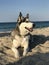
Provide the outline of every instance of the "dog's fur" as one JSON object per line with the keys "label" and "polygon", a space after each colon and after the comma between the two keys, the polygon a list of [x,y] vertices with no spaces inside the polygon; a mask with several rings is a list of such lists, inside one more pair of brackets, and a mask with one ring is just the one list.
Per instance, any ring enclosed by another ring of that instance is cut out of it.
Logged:
{"label": "dog's fur", "polygon": [[[19,46],[24,47],[23,56],[25,56],[29,49],[29,41],[30,37],[29,33],[33,31],[34,24],[25,19],[25,21],[20,21],[17,23],[17,27],[16,27],[15,31],[12,32],[12,35],[14,39],[13,40],[12,50],[14,53],[16,58],[19,58],[20,55],[19,54],[18,48]],[[21,20],[21,19],[20,18],[20,20]]]}

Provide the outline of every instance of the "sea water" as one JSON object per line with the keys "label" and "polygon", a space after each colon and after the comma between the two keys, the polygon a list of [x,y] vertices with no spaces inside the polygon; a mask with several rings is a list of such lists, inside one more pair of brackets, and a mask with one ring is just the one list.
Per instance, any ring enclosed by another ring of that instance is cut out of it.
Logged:
{"label": "sea water", "polygon": [[[0,31],[9,31],[13,30],[16,26],[17,22],[0,22]],[[35,24],[35,28],[38,28],[49,27],[49,21],[43,21],[45,22],[39,21],[34,22]]]}

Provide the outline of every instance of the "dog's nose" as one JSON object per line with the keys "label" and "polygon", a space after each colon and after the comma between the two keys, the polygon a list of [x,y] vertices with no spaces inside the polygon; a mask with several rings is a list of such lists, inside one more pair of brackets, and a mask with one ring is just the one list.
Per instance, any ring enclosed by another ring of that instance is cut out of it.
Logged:
{"label": "dog's nose", "polygon": [[35,27],[35,24],[33,22],[33,27]]}

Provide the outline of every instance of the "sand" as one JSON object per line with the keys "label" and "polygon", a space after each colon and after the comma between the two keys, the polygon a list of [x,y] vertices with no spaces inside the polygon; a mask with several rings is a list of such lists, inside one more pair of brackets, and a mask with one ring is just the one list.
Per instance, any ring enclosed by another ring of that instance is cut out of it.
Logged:
{"label": "sand", "polygon": [[30,40],[30,49],[28,53],[27,53],[25,57],[22,56],[18,59],[17,60],[14,56],[14,54],[11,49],[12,45],[12,38],[9,32],[7,33],[8,32],[0,33],[0,65],[49,65],[49,27],[45,28],[40,28],[34,29],[32,33],[30,34],[32,34],[31,39],[32,39],[34,40]]}

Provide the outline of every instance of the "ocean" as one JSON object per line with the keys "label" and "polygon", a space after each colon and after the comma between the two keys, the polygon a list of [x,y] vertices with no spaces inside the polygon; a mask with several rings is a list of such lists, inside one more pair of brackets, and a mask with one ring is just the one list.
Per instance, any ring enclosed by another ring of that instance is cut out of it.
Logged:
{"label": "ocean", "polygon": [[[13,30],[16,26],[17,22],[3,22],[1,23],[0,21],[0,29],[1,33],[3,30],[4,32]],[[39,21],[34,22],[35,24],[35,28],[38,28],[49,27],[49,21],[43,21],[45,22]]]}

